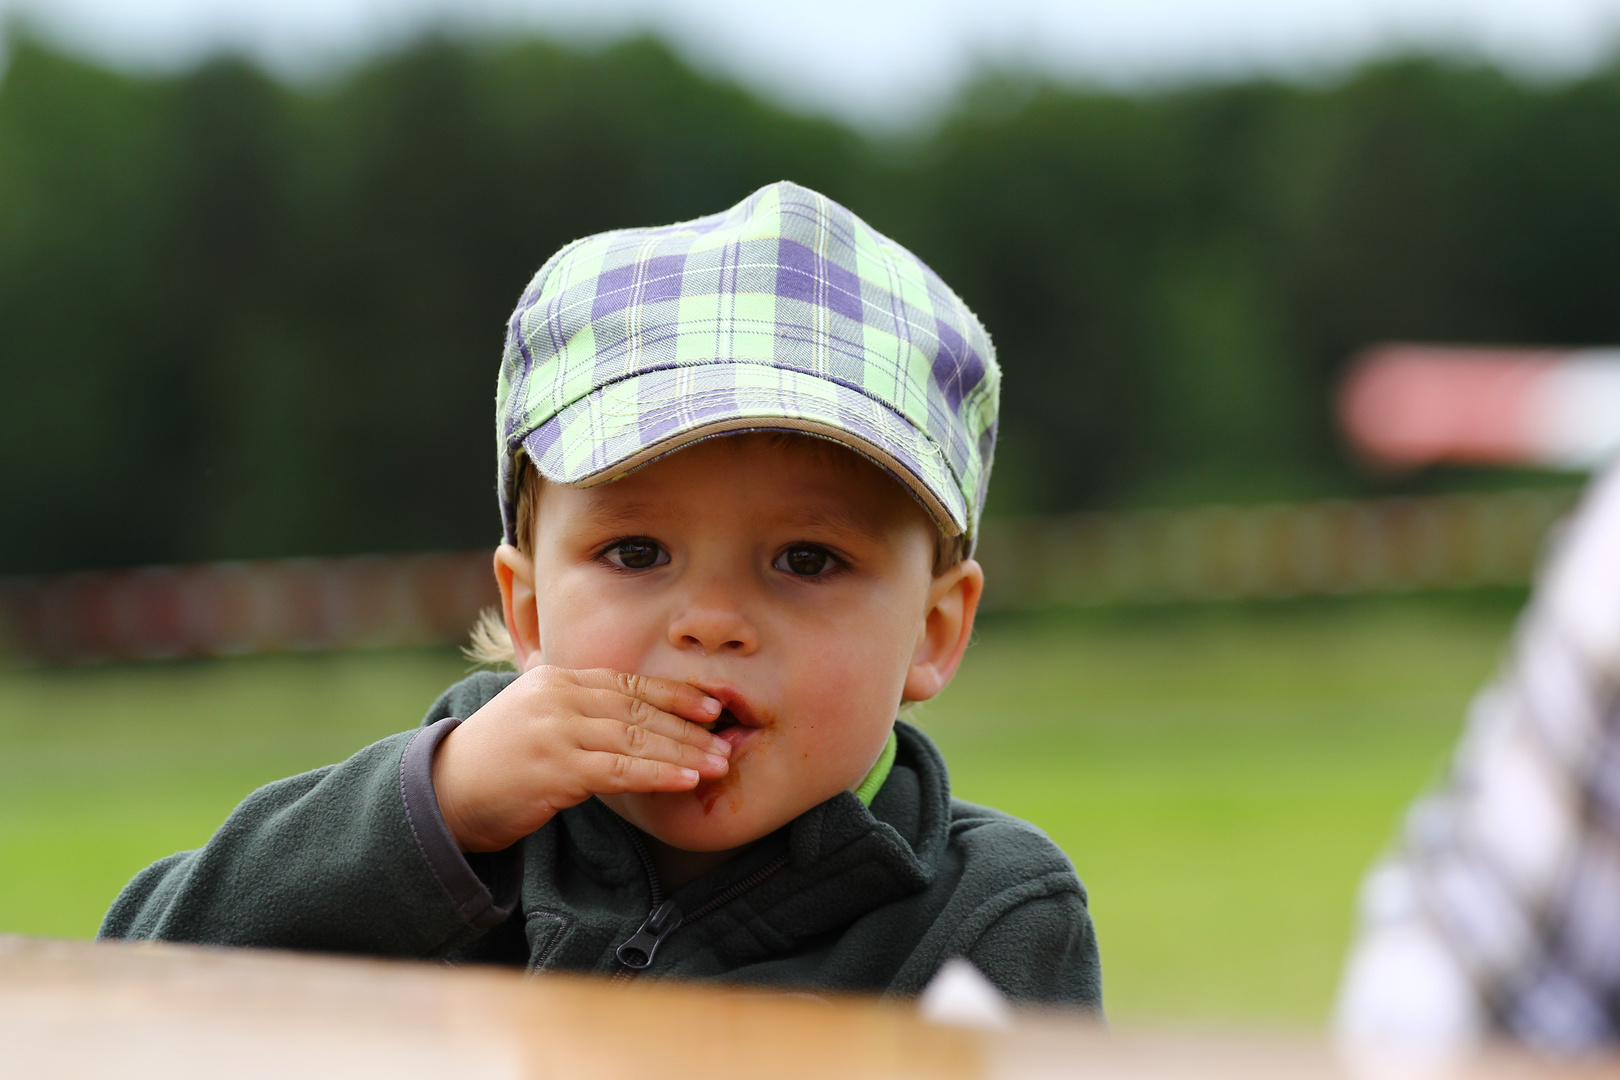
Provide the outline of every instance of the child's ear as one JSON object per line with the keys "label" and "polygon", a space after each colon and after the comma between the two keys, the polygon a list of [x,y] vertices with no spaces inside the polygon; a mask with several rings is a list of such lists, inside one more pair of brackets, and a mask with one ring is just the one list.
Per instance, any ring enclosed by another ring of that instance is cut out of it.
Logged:
{"label": "child's ear", "polygon": [[906,678],[902,695],[904,701],[924,701],[936,696],[951,679],[970,641],[978,604],[983,590],[983,572],[979,564],[971,559],[966,559],[933,580],[929,595],[929,605]]}
{"label": "child's ear", "polygon": [[539,656],[540,647],[533,561],[514,546],[502,543],[494,554],[494,569],[501,595],[504,619],[513,648],[515,664],[520,671],[526,671],[532,660]]}

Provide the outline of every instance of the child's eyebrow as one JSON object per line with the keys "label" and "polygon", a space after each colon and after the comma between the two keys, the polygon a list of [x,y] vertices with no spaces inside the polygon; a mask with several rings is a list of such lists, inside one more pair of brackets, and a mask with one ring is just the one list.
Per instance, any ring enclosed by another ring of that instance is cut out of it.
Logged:
{"label": "child's eyebrow", "polygon": [[880,524],[869,517],[855,512],[846,507],[834,506],[798,508],[785,514],[783,518],[784,524],[800,527],[829,529],[833,531],[874,541],[882,541],[886,536]]}
{"label": "child's eyebrow", "polygon": [[[847,507],[834,505],[796,507],[783,513],[779,519],[780,524],[788,527],[824,530],[872,541],[883,541],[885,533],[880,523]],[[651,527],[656,522],[668,523],[672,516],[685,517],[678,509],[658,502],[642,500],[616,501],[595,504],[587,512],[588,521],[600,529],[615,530]]]}
{"label": "child's eyebrow", "polygon": [[614,529],[648,525],[649,519],[662,515],[668,517],[668,508],[644,501],[614,501],[595,504],[586,513],[592,523],[603,528]]}

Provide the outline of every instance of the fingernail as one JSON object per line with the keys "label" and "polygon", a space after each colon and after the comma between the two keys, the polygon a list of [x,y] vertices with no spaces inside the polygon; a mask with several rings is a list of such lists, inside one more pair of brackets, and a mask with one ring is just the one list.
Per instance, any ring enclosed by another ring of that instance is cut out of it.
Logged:
{"label": "fingernail", "polygon": [[731,744],[723,739],[716,738],[711,740],[711,754],[729,758],[732,751]]}
{"label": "fingernail", "polygon": [[683,767],[679,769],[680,777],[683,781],[695,784],[699,781],[699,773],[695,770]]}
{"label": "fingernail", "polygon": [[720,701],[711,697],[704,697],[700,703],[703,711],[707,713],[717,713],[721,711],[723,707]]}
{"label": "fingernail", "polygon": [[722,768],[728,765],[727,759],[718,755],[712,754],[706,756],[710,768]]}

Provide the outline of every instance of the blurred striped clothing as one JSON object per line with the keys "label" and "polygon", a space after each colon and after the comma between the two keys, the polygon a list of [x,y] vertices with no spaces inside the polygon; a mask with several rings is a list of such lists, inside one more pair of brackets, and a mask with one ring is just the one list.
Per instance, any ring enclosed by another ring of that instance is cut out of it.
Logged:
{"label": "blurred striped clothing", "polygon": [[1445,1053],[1466,1048],[1486,1037],[1506,1036],[1552,1053],[1576,1053],[1616,1041],[1620,1000],[1620,465],[1593,483],[1577,512],[1554,539],[1537,590],[1517,626],[1513,647],[1497,680],[1475,699],[1451,772],[1440,788],[1412,807],[1398,849],[1371,872],[1362,888],[1360,930],[1341,989],[1336,1025],[1350,1047]]}

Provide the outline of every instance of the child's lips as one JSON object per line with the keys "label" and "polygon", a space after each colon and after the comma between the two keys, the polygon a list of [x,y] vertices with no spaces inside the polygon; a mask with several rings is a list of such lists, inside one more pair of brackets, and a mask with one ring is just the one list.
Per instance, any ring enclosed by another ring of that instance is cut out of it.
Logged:
{"label": "child's lips", "polygon": [[722,703],[722,711],[716,720],[704,726],[718,737],[730,743],[734,752],[760,729],[766,725],[766,721],[734,688],[723,686],[711,686],[699,685],[699,689]]}
{"label": "child's lips", "polygon": [[717,727],[711,729],[716,736],[730,744],[733,758],[742,745],[756,734],[759,729],[738,724],[729,727],[721,728]]}

